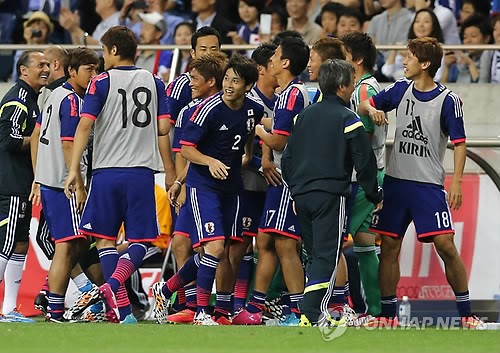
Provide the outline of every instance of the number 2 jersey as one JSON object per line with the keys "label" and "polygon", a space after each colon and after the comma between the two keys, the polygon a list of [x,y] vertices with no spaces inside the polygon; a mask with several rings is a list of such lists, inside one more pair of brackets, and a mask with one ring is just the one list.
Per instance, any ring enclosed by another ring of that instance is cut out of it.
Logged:
{"label": "number 2 jersey", "polygon": [[194,163],[190,164],[186,180],[186,184],[191,187],[206,189],[221,192],[239,192],[242,188],[241,165],[244,148],[248,135],[252,133],[256,124],[260,123],[263,113],[263,106],[249,96],[245,96],[244,105],[238,110],[232,110],[225,104],[222,98],[222,93],[217,93],[199,104],[184,128],[181,139],[180,144],[195,147],[202,153],[220,161],[230,168],[228,178],[224,180],[215,179],[210,172],[208,166],[199,165]]}
{"label": "number 2 jersey", "polygon": [[120,66],[112,69],[93,78],[86,92],[80,117],[85,117],[95,120],[95,127],[93,153],[93,169],[107,168],[144,167],[153,170],[158,170],[160,163],[158,147],[158,129],[157,120],[168,118],[164,83],[148,71],[134,66]]}
{"label": "number 2 jersey", "polygon": [[[38,119],[37,125],[40,125],[40,136],[39,140],[35,178],[35,182],[45,186],[63,189],[68,172],[64,157],[63,146],[63,141],[73,141],[80,117],[80,110],[83,102],[70,84],[66,82],[51,93],[44,104],[43,110]],[[82,175],[86,176],[86,169],[87,163],[81,162],[82,171]],[[87,158],[87,151],[84,152],[83,161]]]}
{"label": "number 2 jersey", "polygon": [[376,95],[370,98],[371,105],[386,112],[396,109],[396,127],[394,145],[388,161],[386,175],[401,179],[440,185],[444,184],[445,171],[442,165],[447,144],[449,138],[453,144],[465,142],[466,138],[463,120],[462,102],[459,97],[441,84],[437,84],[436,88],[428,92],[422,92],[415,89],[413,81],[402,79],[392,84]]}

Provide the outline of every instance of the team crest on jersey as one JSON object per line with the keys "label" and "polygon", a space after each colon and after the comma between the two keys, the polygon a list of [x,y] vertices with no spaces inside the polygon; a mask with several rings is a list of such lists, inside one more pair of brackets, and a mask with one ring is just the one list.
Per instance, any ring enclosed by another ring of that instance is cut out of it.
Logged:
{"label": "team crest on jersey", "polygon": [[242,220],[244,229],[245,228],[250,228],[252,223],[252,218],[250,217],[243,217]]}
{"label": "team crest on jersey", "polygon": [[248,118],[246,124],[247,126],[247,130],[249,134],[254,128],[255,126],[255,119],[253,118],[249,118],[249,120]]}
{"label": "team crest on jersey", "polygon": [[253,109],[248,109],[247,112],[248,117],[249,116],[253,116],[254,114],[254,113]]}
{"label": "team crest on jersey", "polygon": [[215,224],[212,222],[208,222],[204,224],[205,230],[208,234],[213,234],[215,231]]}

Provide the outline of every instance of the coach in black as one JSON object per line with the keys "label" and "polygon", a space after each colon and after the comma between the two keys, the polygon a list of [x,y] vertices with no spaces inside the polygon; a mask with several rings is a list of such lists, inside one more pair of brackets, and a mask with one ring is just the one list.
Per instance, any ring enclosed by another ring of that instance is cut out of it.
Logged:
{"label": "coach in black", "polygon": [[[28,199],[33,181],[33,172],[30,153],[30,137],[40,112],[37,103],[38,95],[41,88],[46,85],[49,74],[49,63],[44,54],[38,51],[25,51],[20,57],[17,64],[18,80],[3,98],[0,104],[0,282],[2,281],[7,263],[15,262],[14,266],[19,273],[14,282],[19,285],[25,258],[28,249],[29,231],[31,219],[31,203]],[[5,314],[14,308],[10,308],[6,313],[6,297],[3,308]],[[17,291],[15,297],[8,300],[15,305],[15,298]]]}
{"label": "coach in black", "polygon": [[347,107],[354,88],[353,76],[354,70],[345,60],[329,60],[320,66],[319,85],[324,97],[322,101],[306,108],[299,114],[283,155],[282,164],[283,177],[289,188],[294,201],[301,228],[304,245],[311,258],[307,268],[307,281],[301,306],[302,315],[300,325],[307,326],[313,324],[328,324],[330,316],[327,309],[329,299],[332,294],[335,280],[335,269],[341,248],[346,218],[346,198],[349,194],[353,165],[357,172],[357,180],[366,192],[367,199],[377,205],[376,210],[382,207],[383,191],[378,187],[376,178],[377,168],[376,161],[369,141],[359,117]]}

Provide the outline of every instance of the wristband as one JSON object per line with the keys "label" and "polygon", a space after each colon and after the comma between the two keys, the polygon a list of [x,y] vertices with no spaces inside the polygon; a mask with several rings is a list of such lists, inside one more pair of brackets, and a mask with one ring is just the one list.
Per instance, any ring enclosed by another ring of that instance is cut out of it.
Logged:
{"label": "wristband", "polygon": [[177,185],[182,186],[182,184],[179,180],[175,180],[174,183],[175,184],[179,184]]}

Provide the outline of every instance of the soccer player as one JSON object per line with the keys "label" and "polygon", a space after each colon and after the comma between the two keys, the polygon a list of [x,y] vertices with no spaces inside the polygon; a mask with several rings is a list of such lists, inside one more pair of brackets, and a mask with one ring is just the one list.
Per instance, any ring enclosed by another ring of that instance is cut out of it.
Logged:
{"label": "soccer player", "polygon": [[[86,92],[74,141],[71,165],[65,185],[65,192],[68,198],[72,197],[71,189],[82,187],[82,181],[79,162],[88,142],[91,131],[95,123],[93,147],[93,174],[89,194],[79,227],[81,233],[95,237],[104,276],[107,282],[96,290],[89,291],[88,302],[72,311],[77,314],[100,299],[106,303],[106,316],[110,322],[133,321],[123,283],[140,266],[150,242],[155,240],[159,234],[156,217],[154,186],[154,172],[159,164],[158,147],[158,135],[168,134],[169,124],[166,113],[166,100],[163,82],[149,72],[135,67],[134,63],[137,47],[137,41],[133,32],[124,26],[116,26],[109,29],[101,39],[104,51],[105,72],[93,78]],[[126,253],[118,259],[115,241],[122,222],[124,223],[126,236],[130,244]],[[118,305],[123,309],[118,312]]]}
{"label": "soccer player", "polygon": [[[345,53],[342,41],[340,39],[327,37],[319,40],[312,46],[309,59],[307,66],[307,70],[311,81],[318,81],[319,69],[322,63],[329,59],[345,59]],[[312,104],[321,100],[321,90],[315,87],[307,87]]]}
{"label": "soccer player", "polygon": [[[275,263],[275,253],[279,258],[285,282],[289,292],[283,299],[290,311],[285,313],[284,325],[297,325],[299,321],[298,314],[298,303],[301,299],[304,287],[303,267],[297,251],[297,243],[300,239],[300,233],[298,221],[292,210],[291,198],[286,186],[281,183],[277,185],[269,185],[257,238],[259,246],[259,258],[256,271],[254,289],[247,305],[232,321],[237,324],[262,324],[262,311],[267,293],[272,277],[266,276],[269,272],[266,268],[272,267]],[[293,125],[293,119],[303,108],[309,104],[309,97],[305,85],[299,81],[298,77],[306,67],[309,57],[309,48],[301,38],[288,37],[283,39],[271,58],[271,74],[275,76],[282,91],[275,105],[272,133],[267,133],[262,125],[257,126],[256,133],[261,139],[272,151],[277,173],[281,182],[281,155]]]}
{"label": "soccer player", "polygon": [[[377,125],[387,123],[385,112],[396,109],[397,120],[394,147],[388,161],[384,183],[385,197],[383,210],[374,216],[370,230],[382,236],[379,270],[382,310],[380,316],[368,322],[367,326],[395,326],[399,323],[396,314],[396,289],[400,273],[398,259],[404,234],[410,222],[414,222],[419,242],[432,242],[444,263],[448,281],[456,296],[457,307],[463,328],[476,328],[482,321],[471,313],[466,270],[453,241],[454,231],[450,208],[459,209],[462,202],[462,188],[461,181],[466,158],[466,137],[464,128],[462,102],[457,95],[432,79],[441,64],[443,53],[441,46],[434,38],[425,37],[410,40],[404,63],[405,78],[397,81],[369,99],[361,102],[358,111],[363,115],[369,115]],[[443,188],[445,172],[442,164],[448,138],[454,143],[454,172],[450,188],[447,194]]]}
{"label": "soccer player", "polygon": [[[259,223],[263,210],[267,188],[266,179],[280,183],[279,175],[275,170],[275,166],[273,162],[270,149],[266,149],[265,156],[260,147],[259,140],[255,139],[252,162],[243,170],[243,177],[244,189],[242,207],[242,215],[244,242],[243,246],[246,251],[240,264],[234,291],[234,311],[236,312],[245,306],[254,269],[253,238],[257,236]],[[252,52],[252,59],[256,62],[259,73],[259,77],[257,82],[249,93],[264,106],[264,116],[261,122],[268,121],[269,131],[271,125],[274,107],[277,97],[275,91],[278,86],[276,78],[271,74],[270,59],[278,46],[272,44],[262,44]],[[259,174],[258,170],[263,162],[267,166],[263,168],[264,178]],[[273,274],[276,266],[268,269]],[[233,260],[238,263],[238,258]]]}
{"label": "soccer player", "polygon": [[[192,100],[192,90],[190,86],[190,74],[187,72],[182,74],[169,84],[166,89],[168,114],[171,124],[175,126],[181,110],[189,104]],[[221,38],[218,32],[211,27],[205,26],[197,30],[191,37],[191,57],[195,59],[206,53],[220,52]],[[192,255],[192,245],[189,237],[179,236],[180,232],[173,235],[172,244],[172,251],[176,260],[177,266],[180,269]],[[170,140],[168,136],[160,137],[160,152],[166,168],[170,157]],[[177,174],[185,167],[181,160],[175,162],[175,167],[174,178],[167,182],[167,191],[172,186]],[[185,293],[185,289],[180,288],[178,292],[179,304],[180,304],[179,311],[183,310],[187,299]],[[196,301],[194,292],[190,289],[190,301]],[[176,320],[173,314],[169,319]]]}
{"label": "soccer player", "polygon": [[[365,191],[360,186],[358,182],[354,180],[350,197],[349,232],[353,237],[354,245],[353,249],[358,259],[360,275],[366,297],[367,307],[367,313],[373,316],[377,315],[381,312],[380,301],[380,290],[378,280],[378,258],[375,245],[375,234],[368,231],[371,222],[374,205],[366,199]],[[368,99],[379,92],[381,88],[372,73],[375,65],[376,55],[376,49],[371,38],[365,33],[355,32],[341,37],[346,51],[347,61],[354,67],[355,87],[351,100],[351,107],[355,112],[361,101]],[[387,125],[378,126],[373,123],[369,116],[361,115],[360,117],[364,127],[370,138],[373,150],[376,157],[378,170],[377,179],[380,186],[383,182],[385,162],[385,143],[387,132]]]}
{"label": "soccer player", "polygon": [[34,128],[39,111],[37,101],[38,93],[42,87],[46,85],[49,74],[49,61],[40,51],[28,50],[22,53],[17,63],[17,72],[20,78],[16,83],[4,96],[0,105],[0,213],[0,283],[5,278],[6,289],[4,294],[3,311],[6,315],[0,315],[0,321],[35,322],[31,319],[25,318],[16,308],[17,297],[29,244],[29,236],[31,217],[31,203],[28,199],[33,181],[33,173],[29,150],[30,142],[30,136]]}
{"label": "soccer player", "polygon": [[69,54],[65,63],[65,73],[68,80],[61,86],[55,89],[46,100],[44,110],[41,115],[41,133],[39,141],[32,141],[32,147],[38,144],[37,150],[33,156],[37,158],[35,177],[35,184],[40,185],[41,201],[48,228],[52,237],[55,241],[55,249],[48,275],[49,291],[47,295],[48,303],[46,321],[63,322],[64,301],[71,270],[76,264],[80,255],[88,247],[86,237],[78,231],[78,224],[87,194],[85,188],[77,188],[71,199],[66,198],[64,194],[64,181],[67,175],[72,153],[74,135],[80,119],[80,110],[84,93],[92,77],[96,75],[99,59],[93,50],[82,48],[77,48]]}
{"label": "soccer player", "polygon": [[[235,54],[230,60],[226,68],[223,83],[223,91],[209,98],[199,105],[191,117],[183,132],[181,153],[190,163],[186,181],[188,198],[187,203],[196,229],[190,234],[193,247],[203,247],[204,254],[201,260],[198,254],[189,259],[179,272],[165,283],[159,282],[154,285],[155,306],[154,310],[157,321],[162,322],[166,315],[166,299],[170,298],[174,291],[196,278],[197,286],[197,312],[194,323],[200,325],[217,325],[221,323],[229,324],[230,304],[230,293],[225,292],[231,285],[231,265],[228,260],[233,246],[231,241],[242,241],[240,195],[242,188],[241,167],[249,161],[255,125],[262,118],[263,108],[259,103],[246,95],[258,78],[258,72],[256,66],[251,60]],[[224,275],[216,285],[220,299],[213,317],[207,312],[216,271],[219,266]],[[246,156],[242,162],[244,151]],[[199,260],[198,270],[196,264]]]}
{"label": "soccer player", "polygon": [[[194,59],[190,64],[190,85],[192,93],[193,101],[184,107],[181,111],[176,121],[173,143],[172,144],[172,151],[176,153],[175,159],[177,179],[169,190],[169,198],[172,205],[179,208],[179,214],[176,221],[173,234],[174,238],[179,237],[184,237],[183,243],[188,242],[190,247],[188,251],[182,252],[188,255],[191,253],[192,246],[190,238],[190,233],[194,231],[194,224],[188,208],[185,202],[186,192],[184,183],[188,166],[186,159],[181,154],[181,146],[180,142],[183,131],[194,111],[196,110],[199,103],[218,92],[222,89],[222,81],[227,60],[226,56],[221,52],[213,52],[204,54]],[[190,283],[184,287],[185,299],[185,304],[186,308],[174,314],[168,316],[168,323],[192,323],[196,312],[196,283]],[[181,262],[176,257],[177,261],[182,267],[189,257]],[[178,295],[183,293],[180,289]],[[182,244],[178,240],[177,245]]]}

